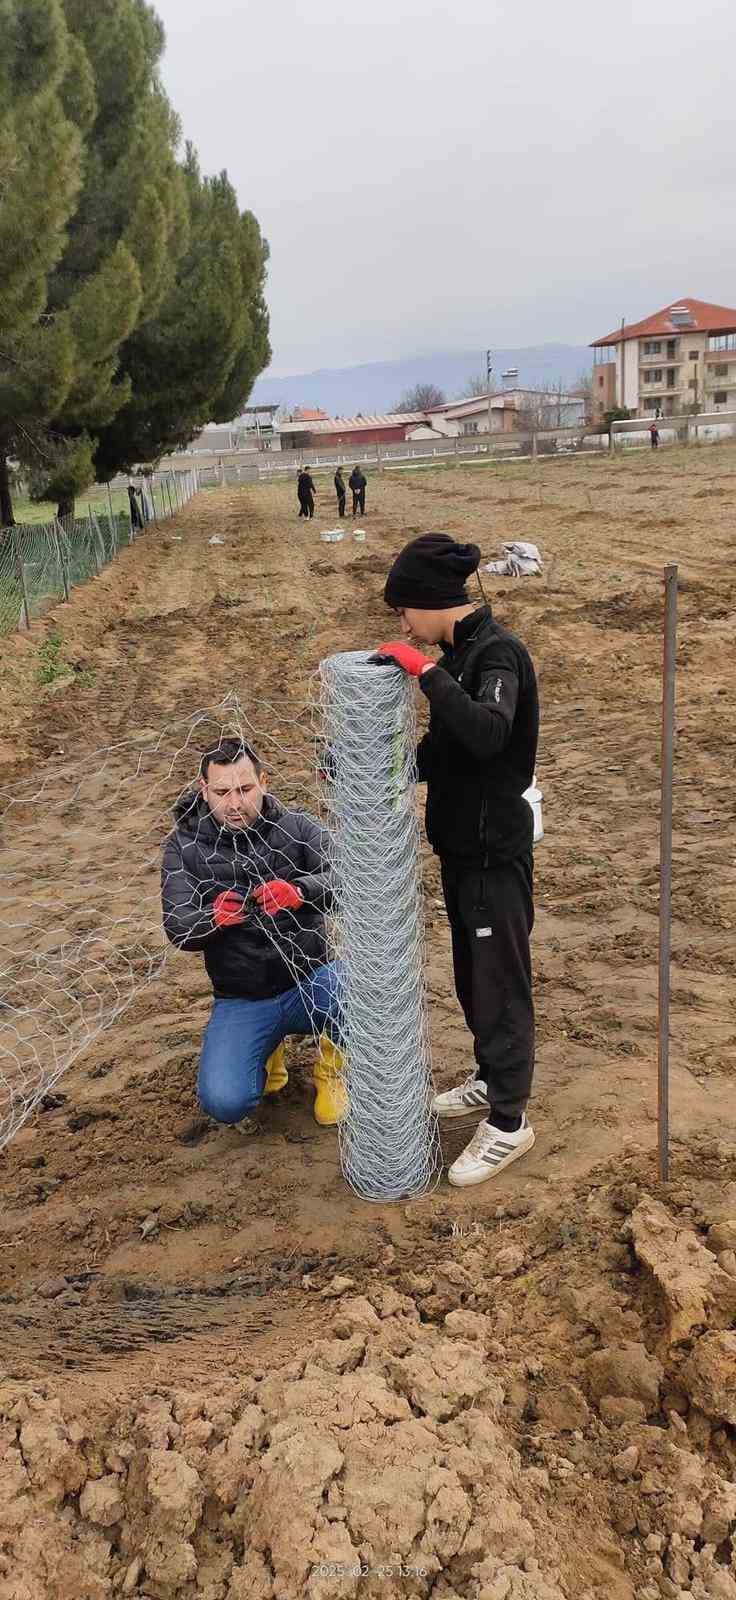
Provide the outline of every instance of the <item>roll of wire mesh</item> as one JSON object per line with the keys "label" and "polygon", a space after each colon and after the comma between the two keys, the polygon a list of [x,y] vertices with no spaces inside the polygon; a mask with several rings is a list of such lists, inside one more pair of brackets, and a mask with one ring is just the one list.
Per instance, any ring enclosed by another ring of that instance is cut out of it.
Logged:
{"label": "roll of wire mesh", "polygon": [[418,826],[415,809],[416,737],[413,686],[398,667],[376,664],[367,652],[343,652],[321,663],[322,729],[330,750],[329,822],[335,889],[335,938],[343,976],[342,1021],[349,1109],[340,1127],[341,1161],[346,1180],[363,1199],[386,1202],[423,1194],[436,1183],[441,1165],[437,1123],[431,1107],[432,1091],[424,979],[424,950]]}

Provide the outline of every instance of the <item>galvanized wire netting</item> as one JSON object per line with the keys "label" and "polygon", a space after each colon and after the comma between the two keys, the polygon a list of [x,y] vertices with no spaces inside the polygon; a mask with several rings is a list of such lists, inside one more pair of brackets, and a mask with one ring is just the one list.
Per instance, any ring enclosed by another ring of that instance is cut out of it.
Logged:
{"label": "galvanized wire netting", "polygon": [[[414,712],[411,688],[398,669],[372,666],[363,652],[328,659],[320,669],[314,727],[298,702],[252,702],[246,712],[233,695],[213,712],[197,712],[159,732],[96,752],[66,768],[53,763],[41,779],[0,790],[0,1148],[71,1065],[120,1019],[146,986],[162,978],[169,959],[183,959],[163,940],[159,859],[177,798],[192,798],[202,752],[233,736],[260,751],[285,810],[282,855],[280,823],[270,831],[268,861],[260,862],[258,841],[241,845],[254,884],[281,872],[293,877],[288,813],[296,809],[324,816],[318,860],[330,867],[335,902],[325,930],[338,998],[330,1031],[346,1058],[348,1109],[339,1137],[346,1181],[365,1199],[387,1201],[423,1194],[440,1174],[439,1145],[433,1114],[423,976],[423,927],[414,790]],[[218,844],[208,836],[189,890],[194,923],[210,928],[213,897],[233,884]],[[304,980],[303,932],[298,911],[260,919],[296,985]],[[328,781],[316,779],[314,733],[320,752],[330,749]],[[325,1018],[306,1007],[314,1037],[324,1031]]]}
{"label": "galvanized wire netting", "polygon": [[149,525],[168,518],[188,502],[197,490],[197,476],[192,472],[173,474],[147,484],[141,503],[142,528],[134,529],[128,509],[115,511],[112,503],[75,518],[54,519],[50,522],[20,524],[0,530],[0,637],[30,623],[54,602],[67,597],[73,587],[100,572],[117,554]]}
{"label": "galvanized wire netting", "polygon": [[364,1199],[388,1201],[425,1193],[437,1179],[441,1165],[437,1124],[432,1109],[432,1091],[424,980],[424,950],[418,826],[415,805],[415,715],[412,685],[398,668],[375,665],[367,652],[346,652],[321,663],[323,735],[329,750],[330,782],[327,801],[335,899],[335,942],[342,974],[342,1026],[349,1106],[340,1130],[342,1168],[349,1183]]}

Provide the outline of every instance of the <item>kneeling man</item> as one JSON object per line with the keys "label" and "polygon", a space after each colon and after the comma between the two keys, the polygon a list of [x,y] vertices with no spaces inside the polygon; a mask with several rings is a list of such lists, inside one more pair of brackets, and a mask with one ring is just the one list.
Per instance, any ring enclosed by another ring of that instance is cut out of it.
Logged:
{"label": "kneeling man", "polygon": [[318,1034],[319,1046],[314,1068],[315,1120],[325,1127],[336,1124],[345,1112],[345,1100],[339,1039],[339,968],[328,961],[324,918],[331,899],[326,832],[319,822],[305,811],[288,809],[267,792],[264,768],[253,748],[236,739],[227,739],[202,757],[198,787],[182,797],[175,810],[175,826],[165,844],[162,869],[163,918],[166,935],[177,948],[202,953],[215,996],[199,1065],[198,1092],[203,1110],[222,1123],[235,1124],[252,1112],[265,1094],[277,1093],[288,1082],[282,1042],[289,1035]]}

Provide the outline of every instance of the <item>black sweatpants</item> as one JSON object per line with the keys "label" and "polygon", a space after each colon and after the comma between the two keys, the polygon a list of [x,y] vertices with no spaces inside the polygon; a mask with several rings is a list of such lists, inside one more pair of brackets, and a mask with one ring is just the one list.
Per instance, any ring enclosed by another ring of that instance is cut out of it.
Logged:
{"label": "black sweatpants", "polygon": [[533,860],[531,851],[514,860],[485,870],[442,862],[442,884],[451,930],[456,993],[474,1040],[477,1075],[487,1083],[491,1111],[513,1119],[525,1111],[531,1089],[534,1066],[534,1017],[529,937],[534,923],[533,890]]}
{"label": "black sweatpants", "polygon": [[338,517],[343,518],[345,515],[345,506],[346,496],[344,491],[338,495],[337,499],[338,507]]}
{"label": "black sweatpants", "polygon": [[352,514],[355,518],[357,511],[361,514],[365,514],[365,489],[352,491]]}

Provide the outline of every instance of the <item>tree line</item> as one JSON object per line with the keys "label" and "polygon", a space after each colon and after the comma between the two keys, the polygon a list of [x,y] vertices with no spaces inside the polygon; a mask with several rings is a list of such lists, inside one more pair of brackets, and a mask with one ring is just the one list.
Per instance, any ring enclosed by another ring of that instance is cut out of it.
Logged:
{"label": "tree line", "polygon": [[0,527],[13,524],[11,464],[18,463],[35,499],[54,499],[61,515],[73,509],[74,498],[93,481],[105,481],[187,443],[208,421],[229,421],[245,403],[257,375],[269,362],[268,314],[264,294],[268,246],[251,211],[241,212],[227,173],[204,177],[190,143],[181,157],[181,127],[158,77],[165,32],[152,6],[137,0],[0,0]]}

